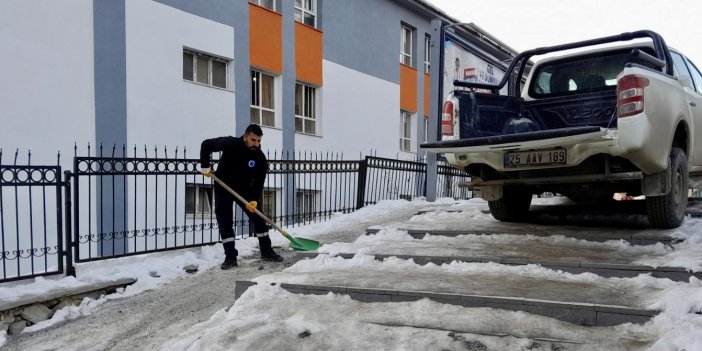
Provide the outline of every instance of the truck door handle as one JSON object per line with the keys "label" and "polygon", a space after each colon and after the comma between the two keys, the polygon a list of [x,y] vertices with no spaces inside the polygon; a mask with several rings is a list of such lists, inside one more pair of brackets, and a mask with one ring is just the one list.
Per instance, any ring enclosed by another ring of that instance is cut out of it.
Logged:
{"label": "truck door handle", "polygon": [[696,105],[696,102],[693,100],[689,100],[689,104],[693,107],[697,106]]}

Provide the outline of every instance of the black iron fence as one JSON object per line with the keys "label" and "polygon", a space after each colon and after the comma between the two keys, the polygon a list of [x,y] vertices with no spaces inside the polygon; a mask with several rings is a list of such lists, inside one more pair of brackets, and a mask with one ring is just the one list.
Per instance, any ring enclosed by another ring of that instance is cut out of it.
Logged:
{"label": "black iron fence", "polygon": [[[2,165],[2,149],[0,152],[0,282],[10,281],[41,276],[64,273],[64,251],[63,198],[62,191],[65,185],[61,180],[61,166],[35,166],[27,164],[17,165],[17,152],[12,165]],[[31,153],[27,156],[31,160]]]}
{"label": "black iron fence", "polygon": [[[123,147],[106,151],[100,148],[93,154],[73,157],[73,170],[64,172],[63,181],[61,166],[0,165],[0,230],[2,234],[2,282],[50,274],[73,274],[73,263],[90,261],[213,244],[220,241],[214,213],[214,190],[212,180],[199,173],[199,159],[188,159],[185,150],[174,149],[170,158],[167,150],[128,150]],[[367,205],[390,199],[409,199],[426,195],[426,163],[419,161],[404,161],[369,156],[359,160],[344,160],[341,154],[305,153],[268,154],[269,170],[259,208],[282,226],[295,226],[325,220],[335,213],[348,213]],[[471,193],[456,185],[466,180],[465,174],[445,164],[438,164],[437,194],[442,197],[469,198]],[[234,226],[236,238],[247,237],[249,232],[248,216],[236,208]]]}

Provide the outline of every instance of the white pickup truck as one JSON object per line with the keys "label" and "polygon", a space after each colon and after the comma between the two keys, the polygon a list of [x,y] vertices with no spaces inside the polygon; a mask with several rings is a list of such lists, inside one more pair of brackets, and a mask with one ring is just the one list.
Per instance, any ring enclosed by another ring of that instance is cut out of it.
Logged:
{"label": "white pickup truck", "polygon": [[[647,213],[651,226],[659,228],[676,228],[683,222],[690,188],[702,179],[702,74],[687,57],[667,47],[662,37],[653,31],[639,31],[574,43],[525,51],[514,58],[501,82],[497,85],[460,81],[453,82],[455,87],[444,104],[441,125],[442,140],[423,144],[423,150],[443,154],[452,165],[467,172],[472,177],[469,186],[475,194],[487,200],[493,217],[503,221],[525,220],[534,194],[549,192],[559,193],[576,201],[591,202],[611,201],[614,193],[626,193],[631,196],[645,195]],[[570,52],[560,56],[540,56],[566,50]],[[534,57],[544,58],[528,69]],[[508,85],[508,94],[500,95],[499,91]]]}

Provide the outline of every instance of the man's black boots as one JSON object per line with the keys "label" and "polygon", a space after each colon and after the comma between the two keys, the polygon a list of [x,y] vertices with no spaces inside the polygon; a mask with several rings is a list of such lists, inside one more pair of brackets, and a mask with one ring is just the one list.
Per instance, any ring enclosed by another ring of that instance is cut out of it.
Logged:
{"label": "man's black boots", "polygon": [[224,261],[220,267],[223,270],[227,270],[238,266],[237,257],[238,253],[234,246],[234,241],[230,242],[227,242],[223,244],[226,257]]}
{"label": "man's black boots", "polygon": [[283,257],[278,254],[272,249],[271,240],[269,236],[263,236],[259,238],[259,246],[261,254],[261,259],[265,261],[275,262],[279,262],[283,261]]}

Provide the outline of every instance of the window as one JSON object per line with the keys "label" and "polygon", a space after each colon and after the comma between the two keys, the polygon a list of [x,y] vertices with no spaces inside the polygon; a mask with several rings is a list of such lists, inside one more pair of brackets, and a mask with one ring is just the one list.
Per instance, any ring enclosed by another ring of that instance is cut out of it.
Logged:
{"label": "window", "polygon": [[693,62],[687,60],[692,77],[696,90],[698,93],[702,93],[702,75]]}
{"label": "window", "polygon": [[298,190],[296,195],[297,217],[298,221],[310,221],[314,219],[317,209],[317,197],[318,191],[310,190]]}
{"label": "window", "polygon": [[196,184],[192,183],[188,184],[186,182],[185,189],[185,207],[186,215],[199,216],[208,216],[212,214],[213,196],[213,189],[211,184]]}
{"label": "window", "polygon": [[677,70],[679,75],[685,75],[689,76],[693,83],[697,92],[702,92],[702,76],[692,62],[688,60],[685,60],[682,56],[675,52],[671,52],[671,54],[674,64],[675,69]]}
{"label": "window", "polygon": [[317,0],[295,0],[295,20],[297,21],[316,28],[316,24]]}
{"label": "window", "polygon": [[410,152],[411,144],[411,128],[412,114],[408,112],[402,111],[401,110],[400,131],[400,151]]}
{"label": "window", "polygon": [[429,130],[428,132],[429,123],[429,119],[430,118],[426,117],[423,119],[424,127],[424,141],[425,143],[428,142],[428,136]]}
{"label": "window", "polygon": [[267,126],[275,127],[274,84],[274,77],[265,73],[251,69],[251,98],[250,115],[251,123]]}
{"label": "window", "polygon": [[302,83],[297,82],[295,90],[295,124],[296,132],[308,134],[316,134],[316,88]]}
{"label": "window", "polygon": [[275,11],[275,0],[249,0],[249,2],[257,5],[263,7],[267,8],[273,11]]}
{"label": "window", "polygon": [[626,63],[632,60],[629,50],[623,51],[619,50],[609,53],[575,57],[546,63],[538,67],[538,71],[534,73],[534,77],[529,91],[530,95],[537,97],[543,97],[582,93],[595,91],[616,90],[616,78]]}
{"label": "window", "polygon": [[429,74],[430,70],[430,37],[426,36],[428,37],[425,37],[424,46],[424,72]]}
{"label": "window", "polygon": [[227,69],[229,60],[205,54],[190,50],[183,50],[183,79],[203,84],[226,89],[227,87]]}
{"label": "window", "polygon": [[277,193],[275,189],[264,189],[262,202],[260,210],[266,215],[271,218],[275,218],[278,214],[277,207],[276,209],[277,203]]}
{"label": "window", "polygon": [[400,62],[406,65],[412,66],[412,57],[413,53],[412,46],[413,30],[410,28],[403,25],[401,28],[401,45]]}

